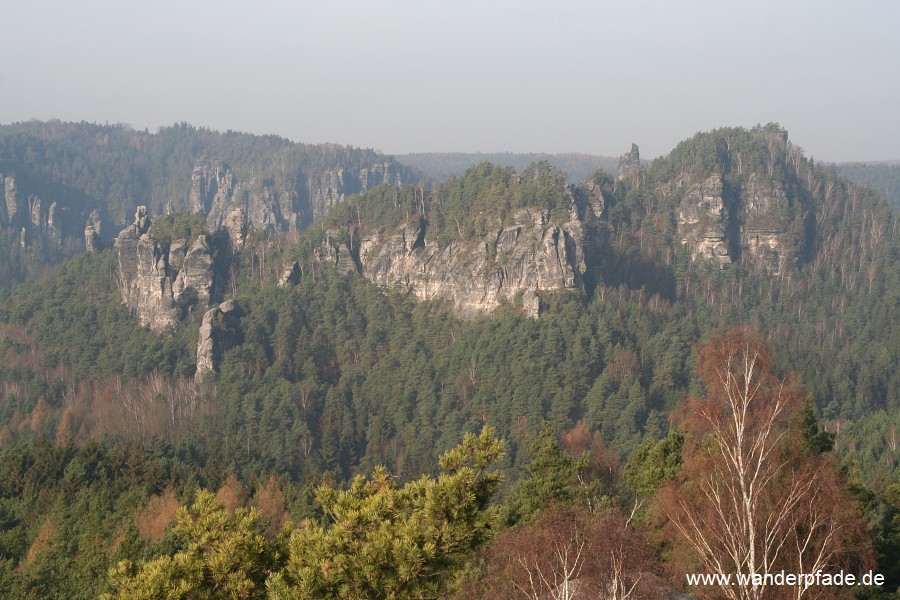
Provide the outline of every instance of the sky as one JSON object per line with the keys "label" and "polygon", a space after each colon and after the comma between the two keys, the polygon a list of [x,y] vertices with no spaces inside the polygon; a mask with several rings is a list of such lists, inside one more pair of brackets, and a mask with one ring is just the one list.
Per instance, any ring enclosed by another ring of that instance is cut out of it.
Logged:
{"label": "sky", "polygon": [[806,154],[825,161],[900,160],[900,1],[707,0],[608,1],[454,0],[209,1],[171,0],[4,0],[0,18],[0,123],[51,119],[127,124],[152,131],[181,121],[214,129],[279,135],[301,143],[335,142],[397,154],[413,152],[582,152],[615,157],[637,142],[645,159],[668,153],[680,140],[717,127],[779,122]]}

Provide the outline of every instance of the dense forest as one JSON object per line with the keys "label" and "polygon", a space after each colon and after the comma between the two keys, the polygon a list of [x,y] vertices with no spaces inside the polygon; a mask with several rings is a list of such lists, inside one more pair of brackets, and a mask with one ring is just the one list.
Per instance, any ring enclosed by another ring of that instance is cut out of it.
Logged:
{"label": "dense forest", "polygon": [[[24,281],[0,291],[0,588],[7,598],[309,597],[313,598],[546,597],[577,581],[567,597],[667,598],[684,589],[688,571],[759,573],[760,565],[730,554],[727,545],[757,547],[758,539],[723,536],[734,516],[707,496],[713,472],[739,482],[748,476],[716,460],[736,452],[768,469],[751,523],[770,523],[772,514],[788,515],[770,533],[784,544],[816,548],[819,556],[758,546],[774,568],[876,571],[888,579],[857,597],[890,598],[900,593],[900,369],[898,219],[878,193],[852,183],[791,147],[778,125],[700,133],[644,168],[617,176],[594,171],[583,185],[569,185],[565,172],[542,161],[519,170],[483,162],[435,184],[385,185],[348,197],[302,233],[255,232],[233,256],[227,296],[240,306],[240,321],[217,323],[232,340],[210,377],[195,378],[202,310],[160,335],[142,327],[120,295],[116,248],[80,254],[37,276],[20,267],[38,246],[23,248],[10,231],[10,277]],[[484,317],[464,321],[439,300],[421,302],[404,287],[381,288],[357,274],[341,273],[319,251],[326,234],[356,239],[414,222],[438,246],[484,237],[524,206],[567,218],[574,204],[601,193],[603,210],[586,222],[594,241],[583,287],[541,294],[541,317],[532,318],[513,302]],[[722,182],[722,237],[750,230],[778,233],[778,266],[736,239],[720,261],[692,255],[685,243],[684,207],[711,176]],[[172,169],[116,194],[122,215],[141,202],[164,210],[161,200],[186,193],[166,189],[192,176]],[[173,214],[155,221],[149,234],[158,245],[200,234],[203,215]],[[109,151],[109,162],[140,171],[124,149],[141,135],[118,127],[58,124],[72,136],[121,135],[123,153]],[[34,177],[53,179],[60,160],[81,165],[79,146],[49,144],[32,162]],[[288,144],[281,140],[183,129],[185,139],[235,139],[228,161],[236,165],[259,144]],[[733,446],[728,416],[753,400],[747,428],[759,443]],[[23,131],[5,138],[4,158],[38,145]],[[754,189],[780,190],[763,210]],[[724,520],[696,528],[696,514],[720,514]],[[113,185],[102,173],[84,173],[92,187]],[[281,274],[294,261],[302,275],[287,285]],[[748,588],[754,597],[777,598],[783,592]],[[715,598],[718,591],[694,586],[688,593]],[[759,397],[741,397],[743,384],[758,386]]]}

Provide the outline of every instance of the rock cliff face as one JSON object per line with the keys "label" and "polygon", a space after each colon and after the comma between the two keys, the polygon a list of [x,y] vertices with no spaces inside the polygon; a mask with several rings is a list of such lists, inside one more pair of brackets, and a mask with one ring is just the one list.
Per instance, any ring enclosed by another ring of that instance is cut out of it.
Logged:
{"label": "rock cliff face", "polygon": [[775,275],[785,268],[784,235],[789,225],[782,213],[788,201],[784,186],[755,174],[749,175],[742,185],[729,189],[721,175],[717,174],[687,186],[677,210],[676,221],[681,244],[686,248],[693,260],[705,258],[722,265],[741,260],[764,267]]}
{"label": "rock cliff face", "polygon": [[17,193],[15,178],[11,176],[2,176],[0,180],[2,180],[4,191],[4,203],[2,208],[5,209],[0,216],[4,225],[9,225],[13,226],[20,225],[16,215],[21,212],[22,208],[19,202],[19,197]]}
{"label": "rock cliff face", "polygon": [[589,206],[578,207],[570,193],[571,204],[568,216],[552,215],[547,211],[531,208],[518,209],[505,223],[495,222],[486,235],[473,239],[457,239],[442,247],[429,237],[426,223],[400,225],[398,228],[367,236],[354,248],[336,240],[337,234],[327,235],[321,251],[321,257],[335,264],[341,273],[358,272],[373,282],[386,287],[401,285],[423,300],[440,300],[448,302],[459,316],[470,318],[489,313],[504,303],[519,305],[528,314],[536,316],[540,313],[540,293],[581,288],[588,269],[584,248],[590,244],[583,212],[594,210]]}
{"label": "rock cliff face", "polygon": [[723,265],[730,262],[728,240],[726,236],[727,223],[730,215],[726,209],[721,175],[714,175],[687,188],[677,210],[677,225],[681,243],[687,249],[693,261],[703,257]]}
{"label": "rock cliff face", "polygon": [[225,225],[235,213],[241,213],[246,223],[257,228],[274,232],[294,230],[298,225],[299,199],[294,191],[252,180],[244,182],[240,181],[228,167],[219,161],[207,161],[195,166],[192,176],[191,203],[191,211],[206,213],[210,230],[215,230]]}
{"label": "rock cliff face", "polygon": [[785,216],[785,209],[788,204],[788,197],[784,186],[753,174],[741,191],[740,197],[743,209],[743,217],[740,229],[741,233],[741,245],[743,256],[755,263],[766,268],[772,274],[781,273],[787,266],[788,254],[785,250],[785,236],[790,224]]}
{"label": "rock cliff face", "polygon": [[248,227],[275,233],[291,231],[306,227],[351,194],[358,194],[382,184],[398,185],[403,182],[404,171],[397,163],[389,162],[371,165],[355,170],[341,168],[305,174],[299,171],[283,180],[258,181],[253,178],[242,182],[227,165],[218,160],[207,160],[196,165],[191,177],[190,212],[202,212],[207,215],[209,228],[213,231],[232,222],[240,212],[245,232]]}
{"label": "rock cliff face", "polygon": [[[639,270],[645,264],[663,272],[671,267],[672,256],[688,254],[691,261],[709,261],[722,268],[733,262],[775,276],[793,267],[788,258],[797,255],[797,238],[805,224],[802,196],[785,182],[792,181],[789,162],[797,153],[780,133],[766,137],[769,146],[764,155],[757,147],[730,154],[726,141],[714,148],[713,161],[700,162],[695,157],[710,147],[699,147],[684,153],[674,169],[643,170],[636,145],[623,158],[619,178],[600,174],[577,188],[567,187],[568,215],[559,209],[567,203],[544,204],[557,209],[521,208],[507,213],[502,223],[498,213],[491,222],[490,209],[469,215],[483,233],[473,236],[471,221],[465,235],[457,220],[454,233],[431,234],[426,213],[442,209],[427,196],[417,197],[412,218],[408,208],[403,223],[374,231],[365,225],[365,216],[326,232],[317,258],[334,264],[341,274],[357,273],[384,287],[402,286],[421,299],[445,301],[460,316],[471,317],[489,313],[502,304],[514,304],[533,316],[540,313],[541,293],[583,288],[589,291],[601,280],[622,281],[615,269],[625,252]],[[555,198],[549,178],[538,189],[537,202]],[[643,244],[646,226],[652,236],[645,255]],[[514,186],[523,180],[514,178],[504,185]],[[674,293],[660,284],[661,293]],[[401,204],[383,208],[388,213]],[[290,282],[286,274],[281,284]]]}
{"label": "rock cliff face", "polygon": [[241,342],[238,334],[240,323],[241,310],[236,300],[229,300],[216,307],[209,309],[204,315],[198,338],[196,377],[201,380],[210,374],[217,371],[223,354],[227,349]]}
{"label": "rock cliff face", "polygon": [[55,201],[47,202],[43,200],[36,194],[24,194],[20,191],[15,177],[11,175],[4,176],[0,174],[0,181],[3,185],[4,201],[0,206],[0,227],[7,227],[25,231],[27,240],[39,234],[54,243],[59,244],[62,239],[61,224],[67,209],[61,209]]}
{"label": "rock cliff face", "polygon": [[618,176],[621,179],[630,179],[641,172],[641,162],[639,148],[636,144],[632,144],[631,150],[620,157]]}
{"label": "rock cliff face", "polygon": [[214,263],[215,248],[211,248],[209,236],[201,235],[194,240],[175,240],[168,244],[156,243],[147,233],[152,222],[145,206],[137,209],[134,223],[122,231],[116,239],[115,244],[119,260],[119,283],[124,303],[136,314],[142,324],[158,332],[172,326],[188,312],[194,309],[205,309],[216,294],[216,271]]}
{"label": "rock cliff face", "polygon": [[72,204],[72,198],[66,196],[64,188],[49,186],[35,185],[34,178],[21,180],[16,175],[0,173],[0,187],[3,197],[0,203],[0,228],[16,232],[19,236],[21,246],[27,249],[39,239],[48,247],[64,248],[65,253],[75,253],[81,248],[82,238],[86,251],[95,251],[103,246],[101,238],[102,218],[100,209],[94,209],[89,216],[79,203]]}
{"label": "rock cliff face", "polygon": [[362,193],[379,185],[385,184],[399,186],[404,182],[404,170],[397,164],[390,161],[360,169],[356,174],[344,168],[324,171],[319,175],[310,178],[308,189],[312,219],[317,219],[323,215],[349,195]]}

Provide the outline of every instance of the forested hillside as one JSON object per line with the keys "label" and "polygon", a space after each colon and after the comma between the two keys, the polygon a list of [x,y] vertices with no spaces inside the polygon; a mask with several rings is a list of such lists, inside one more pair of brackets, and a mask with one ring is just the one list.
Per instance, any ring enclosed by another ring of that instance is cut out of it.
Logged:
{"label": "forested hillside", "polygon": [[[581,584],[588,590],[641,590],[638,597],[673,597],[689,567],[713,569],[699,539],[712,531],[665,525],[691,521],[678,496],[710,515],[718,509],[700,496],[720,465],[703,449],[725,442],[737,384],[750,379],[764,390],[754,407],[750,430],[775,432],[761,443],[775,454],[754,518],[766,523],[771,510],[791,516],[774,534],[796,545],[802,534],[826,553],[820,568],[875,569],[889,577],[882,598],[898,587],[900,429],[900,275],[897,218],[879,195],[806,158],[777,125],[699,133],[647,167],[625,169],[619,178],[598,171],[577,187],[547,162],[518,170],[482,163],[431,187],[390,181],[342,199],[310,227],[280,233],[250,226],[241,246],[229,241],[222,297],[193,305],[172,326],[153,333],[123,301],[121,246],[76,256],[39,277],[0,292],[0,589],[6,597],[191,597],[232,593],[240,597],[515,597],[533,574],[566,571],[529,552],[558,543],[591,548]],[[446,265],[441,291],[464,288],[458,265],[478,254],[480,270],[464,276],[508,286],[519,270],[522,289],[482,316],[463,314],[440,292],[421,299],[425,276],[409,269],[388,285],[372,283],[410,257],[439,257]],[[161,220],[145,242],[157,259],[182,237],[195,238],[203,220],[185,215]],[[161,174],[147,203],[158,212],[183,174]],[[556,286],[542,281],[547,257],[556,257],[573,277]],[[198,378],[198,342],[213,343],[212,369]],[[125,188],[118,211],[144,202],[148,191]],[[778,554],[779,568],[799,568],[808,554]],[[237,166],[252,149],[235,147],[221,159]],[[185,139],[230,136],[178,127]],[[810,511],[778,505],[786,489]],[[258,144],[284,144],[289,156],[302,150],[277,139],[251,138]],[[738,359],[760,364],[751,374],[734,369]],[[545,598],[554,589],[537,587],[527,597]],[[755,569],[734,558],[732,569]],[[227,317],[218,303],[232,300]],[[123,140],[141,137],[122,129]]]}
{"label": "forested hillside", "polygon": [[329,144],[307,145],[274,136],[259,136],[230,131],[221,133],[180,123],[153,133],[119,125],[36,121],[0,126],[0,181],[4,188],[4,201],[0,206],[0,283],[9,284],[87,248],[109,244],[131,219],[137,206],[147,206],[156,216],[176,212],[203,212],[214,231],[236,211],[253,227],[275,234],[304,228],[346,196],[383,184],[416,180],[417,175],[375,151]]}

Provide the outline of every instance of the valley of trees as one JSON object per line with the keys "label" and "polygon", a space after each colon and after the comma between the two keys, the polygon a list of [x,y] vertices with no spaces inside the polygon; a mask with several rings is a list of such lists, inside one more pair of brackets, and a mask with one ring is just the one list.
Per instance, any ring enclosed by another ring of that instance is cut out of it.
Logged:
{"label": "valley of trees", "polygon": [[[642,171],[620,179],[598,171],[589,178],[604,194],[593,277],[580,292],[545,294],[537,320],[511,304],[475,321],[461,321],[439,302],[418,302],[402,289],[380,289],[359,276],[343,276],[314,252],[327,230],[355,235],[417,221],[438,244],[472,238],[522,205],[563,212],[585,187],[566,188],[566,174],[544,162],[519,171],[484,162],[435,185],[382,186],[346,200],[301,235],[252,235],[234,259],[230,292],[244,313],[215,375],[201,382],[194,379],[200,313],[161,336],[142,328],[118,296],[115,249],[76,256],[36,277],[20,268],[27,252],[11,240],[10,276],[25,281],[0,293],[0,595],[24,598],[306,597],[311,598],[543,598],[550,597],[668,598],[678,590],[700,597],[758,598],[897,597],[900,580],[900,352],[897,218],[881,197],[777,142],[780,127],[700,133]],[[775,273],[734,249],[729,265],[691,260],[681,248],[676,214],[687,184],[718,172],[733,190],[763,175],[787,191],[777,219],[791,225],[785,236],[789,268]],[[779,569],[882,572],[888,581],[879,589],[684,588],[687,571],[757,573]],[[157,220],[151,233],[163,240],[198,233],[203,219],[183,214]],[[34,163],[51,182],[59,151],[48,146]],[[278,286],[283,267],[297,259],[303,273],[295,286]],[[59,125],[63,131],[132,136],[109,127]],[[121,193],[123,214],[147,197],[143,190]],[[233,161],[262,140],[235,137]],[[148,187],[176,185],[172,169]]]}

